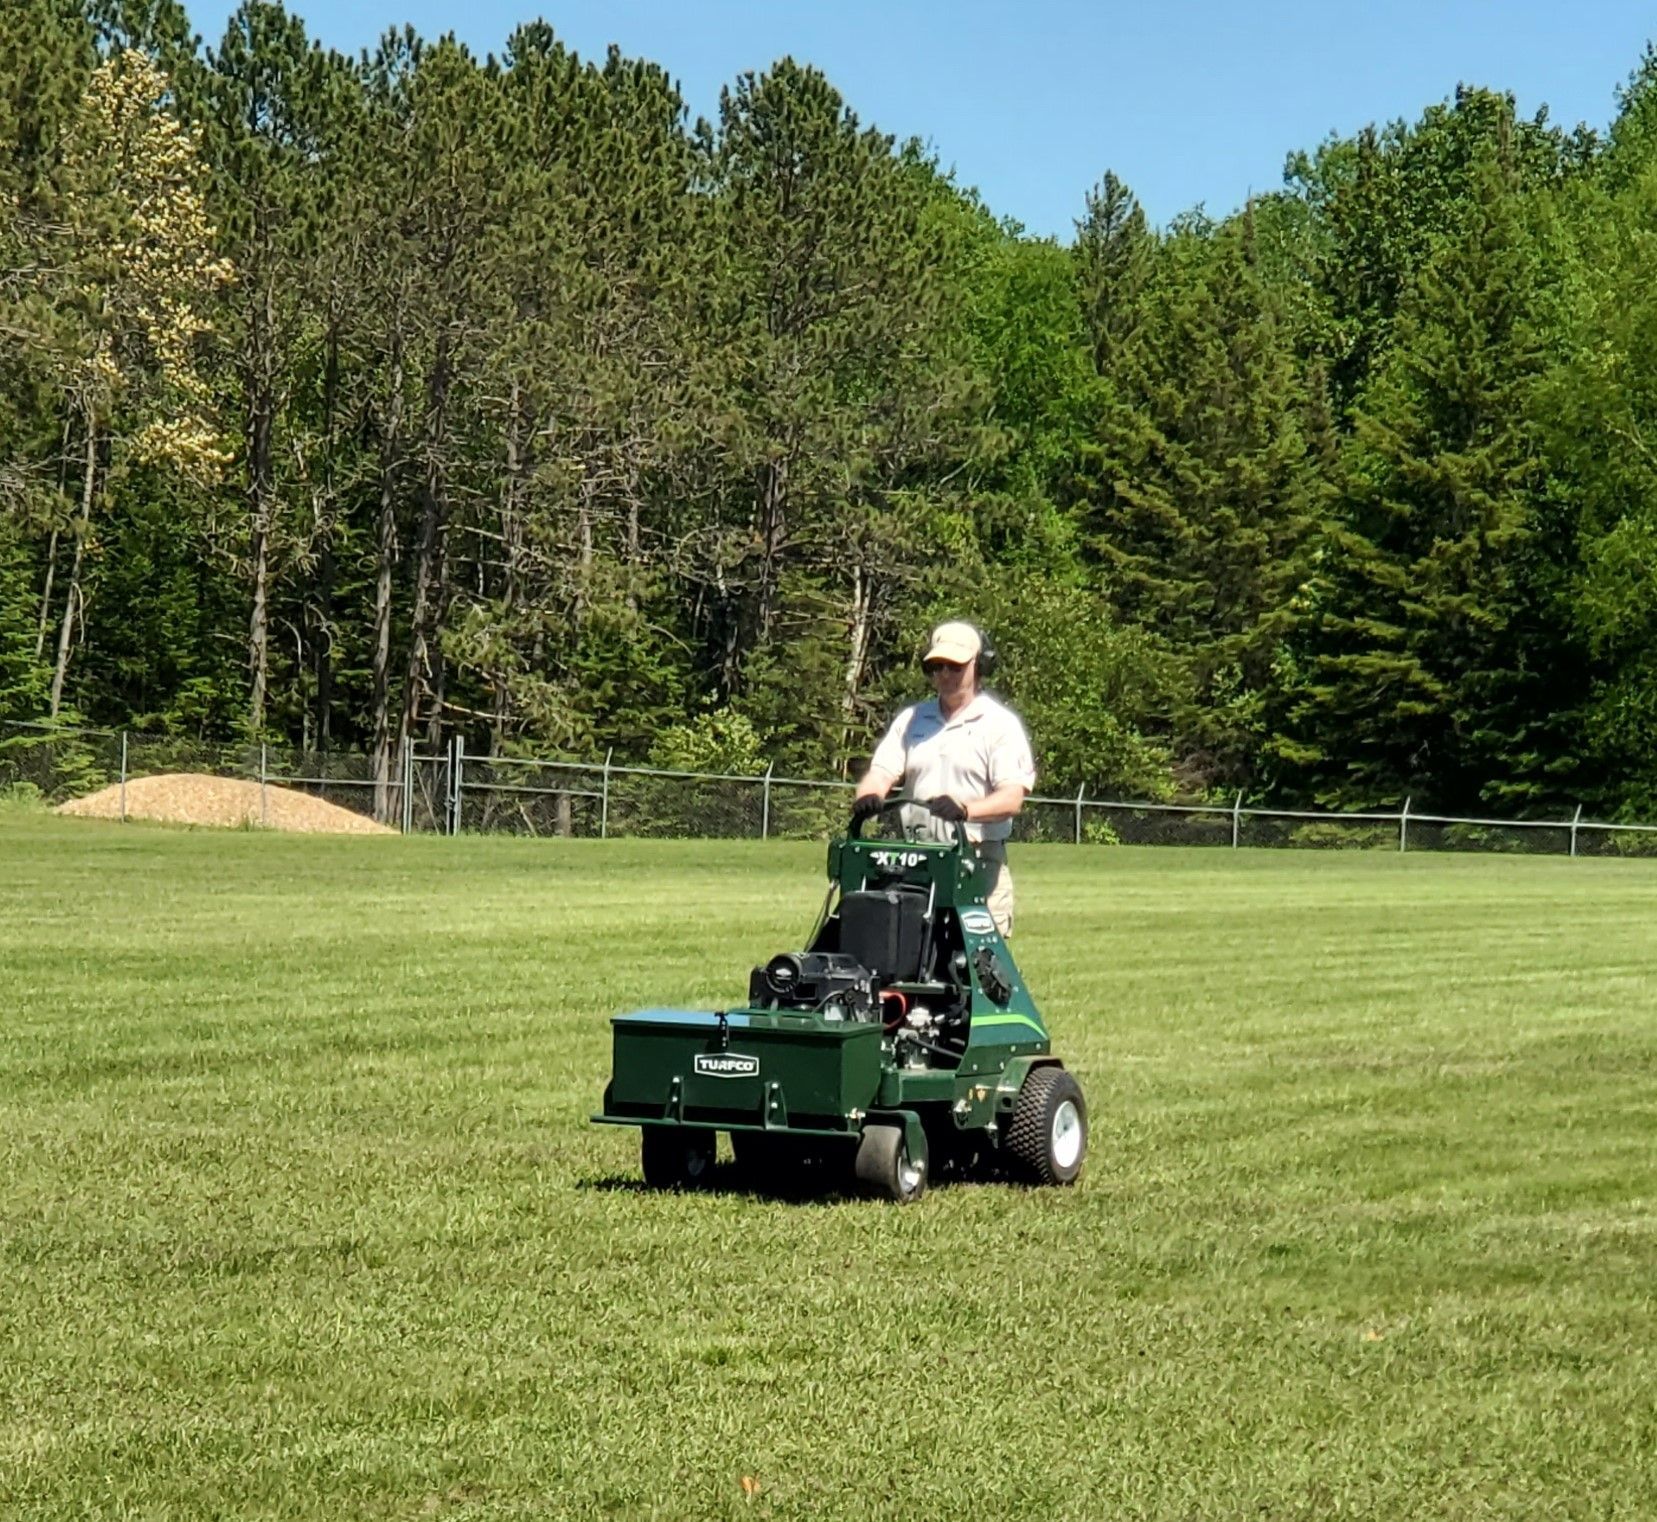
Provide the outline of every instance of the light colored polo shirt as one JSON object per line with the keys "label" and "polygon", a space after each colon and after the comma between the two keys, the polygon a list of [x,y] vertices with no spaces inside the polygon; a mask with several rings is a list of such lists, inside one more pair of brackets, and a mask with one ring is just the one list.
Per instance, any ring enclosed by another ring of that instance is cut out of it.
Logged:
{"label": "light colored polo shirt", "polygon": [[[1030,791],[1035,785],[1035,770],[1029,739],[1016,713],[982,691],[946,722],[935,697],[903,709],[895,718],[872,757],[872,766],[902,780],[901,796],[924,800],[947,794],[965,803],[984,796],[1013,782]],[[946,839],[952,828],[920,810],[906,810],[904,822],[911,832]],[[968,836],[974,840],[1006,840],[1012,831],[1012,820],[968,823]]]}

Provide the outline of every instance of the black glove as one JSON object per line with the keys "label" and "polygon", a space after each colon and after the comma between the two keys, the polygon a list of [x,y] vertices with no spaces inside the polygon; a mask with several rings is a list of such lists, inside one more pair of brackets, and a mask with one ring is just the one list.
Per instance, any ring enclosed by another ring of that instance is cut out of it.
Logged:
{"label": "black glove", "polygon": [[860,823],[880,811],[886,801],[878,794],[864,794],[854,800],[851,810],[851,822]]}
{"label": "black glove", "polygon": [[965,806],[953,798],[946,795],[941,795],[928,801],[926,805],[932,815],[946,822],[953,823],[963,822],[968,818]]}

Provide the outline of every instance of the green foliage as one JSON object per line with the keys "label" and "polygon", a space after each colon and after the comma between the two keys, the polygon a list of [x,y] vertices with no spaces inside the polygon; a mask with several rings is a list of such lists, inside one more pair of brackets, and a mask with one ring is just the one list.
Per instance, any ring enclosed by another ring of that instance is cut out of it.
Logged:
{"label": "green foliage", "polygon": [[1570,758],[1549,728],[1571,698],[1561,633],[1533,576],[1536,504],[1545,469],[1527,418],[1540,370],[1543,337],[1533,320],[1541,271],[1513,172],[1495,153],[1481,157],[1458,237],[1443,242],[1408,288],[1398,313],[1392,350],[1365,393],[1345,466],[1345,484],[1318,573],[1311,673],[1297,718],[1304,734],[1325,736],[1297,753],[1314,768],[1320,797],[1353,803],[1429,793],[1448,807],[1541,800]]}
{"label": "green foliage", "polygon": [[1545,110],[1529,121],[1518,117],[1512,95],[1461,85],[1452,101],[1432,106],[1414,124],[1396,121],[1383,128],[1368,127],[1350,139],[1330,139],[1313,153],[1291,153],[1285,174],[1293,194],[1313,212],[1314,224],[1299,241],[1303,273],[1318,296],[1310,313],[1311,335],[1328,367],[1338,406],[1355,402],[1392,344],[1394,323],[1409,288],[1443,240],[1458,238],[1469,211],[1483,199],[1481,184],[1490,155],[1498,156],[1513,186],[1521,192],[1556,188],[1593,161],[1594,141],[1547,124]]}
{"label": "green foliage", "polygon": [[1344,825],[1339,823],[1318,821],[1294,825],[1288,835],[1289,844],[1298,849],[1367,850],[1398,850],[1399,830],[1393,825],[1363,824]]}
{"label": "green foliage", "polygon": [[648,753],[651,764],[678,770],[746,776],[760,775],[767,769],[763,737],[747,717],[728,709],[705,712],[686,722],[664,729]]}
{"label": "green foliage", "polygon": [[[204,51],[177,0],[19,0],[0,8],[0,715],[74,711],[199,737],[367,752],[383,814],[403,755],[463,735],[472,753],[644,757],[695,714],[739,715],[779,767],[850,777],[895,706],[917,695],[914,655],[930,620],[969,609],[995,626],[1047,780],[1159,796],[1172,791],[1549,811],[1657,811],[1657,601],[1646,569],[1657,550],[1657,305],[1648,297],[1657,211],[1656,54],[1637,62],[1606,140],[1518,116],[1512,96],[1471,86],[1419,114],[1289,155],[1285,187],[1220,220],[1196,211],[1156,229],[1112,173],[1085,195],[1071,246],[1031,238],[955,183],[923,149],[872,128],[813,66],[790,58],[731,82],[714,122],[692,122],[670,75],[647,59],[578,57],[541,21],[518,28],[497,57],[397,30],[358,60],[320,49],[277,0],[246,0]],[[151,204],[166,224],[153,258],[129,232]]]}
{"label": "green foliage", "polygon": [[82,709],[98,724],[207,739],[228,739],[237,732],[244,667],[236,644],[216,635],[234,626],[239,607],[233,582],[222,563],[204,557],[202,540],[179,530],[182,493],[167,500],[168,487],[153,479],[135,478],[132,510],[115,518],[98,538],[87,572],[86,596],[94,617],[119,609],[122,615],[99,628],[79,668],[76,690],[83,694]]}
{"label": "green foliage", "polygon": [[[1131,280],[1110,300],[1114,326],[1106,347],[1109,393],[1088,467],[1082,518],[1114,616],[1144,628],[1178,657],[1184,673],[1182,698],[1170,714],[1169,739],[1184,778],[1195,788],[1244,783],[1264,740],[1276,661],[1294,623],[1294,596],[1305,578],[1316,525],[1314,462],[1306,434],[1308,400],[1273,290],[1259,271],[1252,213],[1219,230],[1192,218],[1155,247],[1134,253]],[[1130,215],[1120,238],[1138,238]]]}
{"label": "green foliage", "polygon": [[38,652],[34,566],[23,546],[10,538],[4,519],[0,519],[0,721],[32,721],[45,711],[50,683],[50,670]]}
{"label": "green foliage", "polygon": [[1561,616],[1568,618],[1586,652],[1578,669],[1592,676],[1583,710],[1584,740],[1602,782],[1596,802],[1645,818],[1657,805],[1657,755],[1650,742],[1657,713],[1657,612],[1651,572],[1657,539],[1657,310],[1648,279],[1657,206],[1657,143],[1641,124],[1650,111],[1649,84],[1639,84],[1626,101],[1604,183],[1586,187],[1560,208],[1564,340],[1538,390],[1536,415],[1554,470],[1548,493]]}
{"label": "green foliage", "polygon": [[1157,800],[1171,791],[1167,749],[1145,733],[1172,704],[1182,679],[1179,664],[1142,629],[1115,625],[1096,592],[1084,585],[1064,585],[1031,575],[1005,580],[984,593],[981,619],[995,634],[1002,664],[992,683],[1020,715],[1031,735],[1040,737],[1038,791],[1066,796],[1085,783],[1096,794]]}
{"label": "green foliage", "polygon": [[36,724],[26,728],[0,730],[0,776],[8,777],[17,797],[26,804],[39,797],[55,803],[102,789],[118,772],[119,745],[112,737],[85,731],[80,715],[65,709],[58,724]]}

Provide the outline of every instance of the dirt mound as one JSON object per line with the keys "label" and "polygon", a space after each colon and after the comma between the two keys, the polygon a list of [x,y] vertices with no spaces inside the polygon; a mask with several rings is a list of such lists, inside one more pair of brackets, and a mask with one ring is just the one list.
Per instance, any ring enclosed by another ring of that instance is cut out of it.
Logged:
{"label": "dirt mound", "polygon": [[[205,775],[167,774],[128,780],[125,790],[125,817],[204,826],[234,827],[253,826],[300,833],[386,834],[393,831],[367,817],[322,800],[272,784],[262,790],[259,782]],[[55,813],[77,817],[120,819],[122,812],[121,787],[116,785],[58,806]]]}

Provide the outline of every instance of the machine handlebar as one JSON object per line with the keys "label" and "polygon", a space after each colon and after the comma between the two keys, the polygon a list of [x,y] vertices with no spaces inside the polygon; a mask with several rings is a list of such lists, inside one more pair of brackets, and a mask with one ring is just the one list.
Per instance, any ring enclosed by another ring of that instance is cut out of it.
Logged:
{"label": "machine handlebar", "polygon": [[[865,819],[910,806],[924,808],[928,807],[927,801],[909,798],[887,798],[870,814],[865,816],[853,815],[848,823],[847,838],[855,840],[862,838],[862,831]],[[965,820],[955,821],[955,844],[963,849],[969,844]]]}

